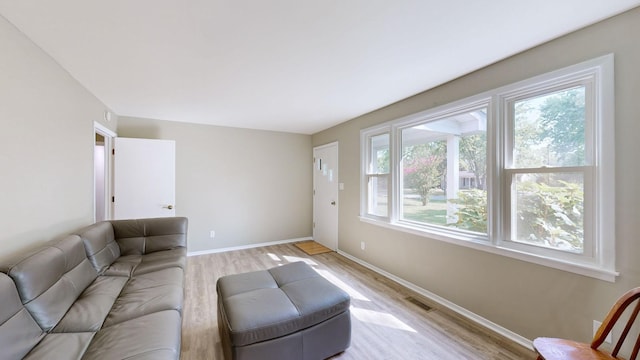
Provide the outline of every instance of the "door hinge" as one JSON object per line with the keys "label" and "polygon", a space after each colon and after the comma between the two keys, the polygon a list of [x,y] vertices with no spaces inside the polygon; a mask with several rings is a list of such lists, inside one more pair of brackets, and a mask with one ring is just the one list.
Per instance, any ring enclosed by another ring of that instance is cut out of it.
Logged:
{"label": "door hinge", "polygon": [[112,149],[112,155],[115,155],[115,149]]}
{"label": "door hinge", "polygon": [[313,188],[313,194],[315,197],[316,192],[315,188],[314,190]]}
{"label": "door hinge", "polygon": [[115,197],[113,195],[112,197],[112,203],[116,202],[115,201]]}

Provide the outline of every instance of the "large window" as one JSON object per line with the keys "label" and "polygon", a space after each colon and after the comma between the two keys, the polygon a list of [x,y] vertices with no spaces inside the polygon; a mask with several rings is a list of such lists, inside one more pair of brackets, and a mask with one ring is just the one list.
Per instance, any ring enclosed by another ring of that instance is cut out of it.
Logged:
{"label": "large window", "polygon": [[400,220],[408,221],[427,226],[435,226],[473,231],[486,234],[487,230],[486,209],[487,205],[486,176],[487,142],[486,138],[487,112],[488,104],[479,108],[449,115],[443,118],[425,122],[399,129],[401,136],[400,182],[402,190]]}
{"label": "large window", "polygon": [[592,79],[576,83],[567,83],[557,90],[543,90],[541,94],[525,94],[506,101],[508,125],[513,129],[508,133],[505,177],[510,188],[508,195],[512,220],[508,222],[509,227],[509,239],[513,241],[566,252],[581,254],[591,249],[591,234],[585,231],[585,180],[591,178],[594,148],[592,141],[587,142],[586,132],[594,122],[592,111],[594,99],[592,88]]}
{"label": "large window", "polygon": [[615,280],[614,245],[613,56],[609,55],[567,68],[367,129],[361,132],[363,171],[361,218],[365,221],[529,261],[611,281]]}

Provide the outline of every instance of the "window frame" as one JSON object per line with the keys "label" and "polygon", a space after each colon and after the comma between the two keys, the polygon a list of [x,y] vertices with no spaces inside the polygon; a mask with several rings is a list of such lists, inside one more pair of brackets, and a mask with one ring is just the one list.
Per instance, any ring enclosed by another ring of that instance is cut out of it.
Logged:
{"label": "window frame", "polygon": [[[403,130],[411,128],[418,125],[426,124],[462,114],[485,108],[487,111],[487,143],[489,143],[489,125],[491,110],[492,112],[491,98],[484,96],[480,96],[453,104],[442,111],[428,112],[421,112],[419,116],[411,116],[399,121],[392,127],[396,134],[395,151],[398,161],[393,165],[395,177],[394,183],[397,187],[399,192],[394,192],[397,194],[402,191],[402,169],[400,163],[400,159],[403,149],[402,134]],[[394,196],[394,202],[397,210],[394,215],[398,224],[430,230],[447,234],[452,231],[468,237],[478,241],[487,241],[490,231],[489,219],[487,225],[487,235],[461,229],[451,229],[433,224],[422,223],[402,218],[403,209],[402,196]],[[491,159],[489,146],[487,146],[487,177],[490,170],[489,159]],[[487,205],[489,202],[491,191],[489,184],[487,184]]]}
{"label": "window frame", "polygon": [[[369,218],[381,221],[390,221],[392,212],[392,180],[392,167],[393,161],[390,156],[389,172],[385,173],[374,173],[369,171],[369,167],[374,159],[374,155],[370,151],[372,147],[372,138],[381,135],[387,134],[389,138],[389,150],[391,156],[394,153],[391,149],[392,142],[391,137],[391,127],[386,125],[376,127],[367,129],[367,131],[361,132],[361,154],[365,154],[364,159],[361,163],[361,172],[363,179],[363,186],[361,186],[361,206],[360,213]],[[372,178],[387,178],[387,216],[383,216],[375,214],[369,213],[369,202],[372,196],[369,192],[369,183]]]}
{"label": "window frame", "polygon": [[[584,190],[593,188],[593,177],[595,170],[594,159],[597,151],[596,147],[594,126],[597,121],[596,111],[597,103],[595,89],[597,80],[594,72],[586,74],[579,72],[559,78],[552,78],[541,82],[525,83],[515,89],[501,93],[498,100],[503,110],[504,135],[503,140],[504,154],[501,169],[503,171],[501,192],[505,199],[504,206],[504,219],[512,219],[503,223],[501,245],[519,251],[528,252],[542,256],[554,257],[571,262],[594,263],[597,246],[593,226],[586,226],[593,223],[593,194],[589,195],[585,193],[583,252],[579,254],[531,245],[511,239],[512,235],[515,216],[513,212],[512,199],[515,176],[520,174],[543,173],[555,174],[562,173],[581,173],[584,178]],[[585,88],[585,164],[581,166],[525,167],[514,167],[511,157],[515,132],[514,128],[515,124],[514,104],[519,101],[582,86]]]}
{"label": "window frame", "polygon": [[[612,53],[600,57],[511,84],[441,106],[389,121],[360,131],[361,151],[361,221],[441,241],[472,248],[603,280],[613,282],[619,274],[615,269],[615,208],[614,57]],[[427,225],[400,219],[402,200],[401,178],[402,130],[420,124],[479,109],[487,106],[487,236],[469,231]],[[592,117],[592,123],[585,123],[585,165],[544,168],[512,168],[509,152],[511,146],[510,133],[514,130],[509,105],[519,100],[531,98],[571,88],[572,84],[585,85],[585,104],[588,117]],[[515,174],[531,172],[563,172],[576,170],[584,175],[584,253],[579,254],[522,243],[510,240],[511,184]],[[367,213],[368,190],[367,181],[372,174],[367,174],[368,146],[371,136],[389,133],[390,168],[388,192],[388,217],[373,216]]]}

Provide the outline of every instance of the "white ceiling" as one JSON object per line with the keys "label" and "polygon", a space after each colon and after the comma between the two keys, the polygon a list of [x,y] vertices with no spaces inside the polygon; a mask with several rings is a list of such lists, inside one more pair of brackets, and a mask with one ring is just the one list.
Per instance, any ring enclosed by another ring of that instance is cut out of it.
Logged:
{"label": "white ceiling", "polygon": [[52,57],[76,79],[118,115],[311,134],[413,95],[559,36],[640,5],[640,0],[255,0],[56,0],[0,0],[0,13]]}

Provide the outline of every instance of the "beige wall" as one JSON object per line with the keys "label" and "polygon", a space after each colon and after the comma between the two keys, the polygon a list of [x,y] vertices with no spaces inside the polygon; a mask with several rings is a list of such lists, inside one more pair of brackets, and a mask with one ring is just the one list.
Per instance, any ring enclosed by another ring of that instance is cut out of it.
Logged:
{"label": "beige wall", "polygon": [[[6,257],[20,249],[25,248],[93,222],[93,147],[94,141],[93,122],[101,120],[106,107],[78,83],[54,61],[4,19],[0,17],[0,124],[2,128],[0,138],[0,258]],[[105,125],[115,129],[117,118]]]}
{"label": "beige wall", "polygon": [[[176,214],[190,219],[188,246],[189,252],[240,246],[312,236],[312,159],[311,136],[274,132],[121,117],[118,126],[118,136],[158,139],[171,139],[176,141]],[[210,230],[215,230],[216,234],[214,240],[209,237]]]}
{"label": "beige wall", "polygon": [[[592,319],[601,319],[618,296],[631,287],[640,286],[640,238],[637,226],[640,203],[638,192],[640,141],[636,140],[640,132],[640,42],[635,34],[640,34],[640,7],[636,9],[525,52],[426,92],[314,135],[313,145],[337,140],[340,144],[340,182],[345,183],[345,190],[340,193],[341,201],[339,220],[339,249],[430,291],[529,339],[542,335],[567,337],[587,341],[592,337]],[[617,269],[622,274],[614,284],[492,254],[383,228],[359,221],[359,131],[363,128],[459,99],[608,53],[615,53],[616,139],[616,194]],[[366,251],[360,250],[360,243],[366,240]]]}

